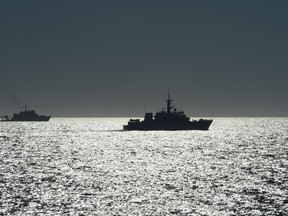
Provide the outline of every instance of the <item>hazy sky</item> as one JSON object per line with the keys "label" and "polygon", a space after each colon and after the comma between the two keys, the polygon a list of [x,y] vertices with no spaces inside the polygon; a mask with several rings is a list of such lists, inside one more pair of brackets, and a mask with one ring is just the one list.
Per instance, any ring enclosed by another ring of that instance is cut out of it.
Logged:
{"label": "hazy sky", "polygon": [[0,0],[0,114],[11,114],[20,110],[14,104],[26,104],[40,113],[55,116],[143,116],[146,97],[147,111],[154,111],[164,105],[168,85],[176,105],[181,108],[190,116],[288,116],[288,0],[244,0],[238,1],[224,0],[147,0],[143,1],[109,0],[51,0],[47,1],[31,0]]}

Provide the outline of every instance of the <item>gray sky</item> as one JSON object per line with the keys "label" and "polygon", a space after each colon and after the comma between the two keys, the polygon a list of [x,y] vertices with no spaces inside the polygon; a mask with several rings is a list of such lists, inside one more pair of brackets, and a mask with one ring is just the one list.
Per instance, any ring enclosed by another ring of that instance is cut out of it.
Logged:
{"label": "gray sky", "polygon": [[288,102],[287,98],[288,86],[288,27],[288,0],[244,0],[238,1],[192,0],[147,0],[143,1],[109,0],[98,1],[90,0],[51,0],[47,1],[31,0],[0,0],[0,114],[11,114],[20,110],[15,105],[26,104],[41,114],[50,114],[54,116],[143,116],[146,97],[147,111],[154,111],[164,105],[168,85],[176,106],[183,109],[188,116],[288,116]]}

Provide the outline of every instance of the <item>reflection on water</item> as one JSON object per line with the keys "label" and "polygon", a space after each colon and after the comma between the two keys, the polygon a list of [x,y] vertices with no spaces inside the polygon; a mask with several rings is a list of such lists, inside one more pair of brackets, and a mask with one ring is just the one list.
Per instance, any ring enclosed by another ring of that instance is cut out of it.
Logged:
{"label": "reflection on water", "polygon": [[53,119],[49,122],[41,123],[31,123],[1,122],[0,127],[0,215],[143,215],[288,215],[287,181],[288,153],[288,118],[230,119],[216,118],[208,131],[149,131],[144,132],[136,131],[128,132],[119,130],[128,119],[96,119]]}

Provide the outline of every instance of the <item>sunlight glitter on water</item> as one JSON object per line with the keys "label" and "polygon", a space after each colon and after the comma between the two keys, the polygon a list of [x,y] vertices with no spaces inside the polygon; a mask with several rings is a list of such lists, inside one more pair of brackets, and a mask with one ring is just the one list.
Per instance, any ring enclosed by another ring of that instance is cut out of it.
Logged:
{"label": "sunlight glitter on water", "polygon": [[1,206],[0,215],[157,215],[285,215],[288,211],[287,186],[288,144],[288,118],[282,118],[216,118],[208,131],[122,131],[122,126],[129,120],[125,118],[88,118],[86,119],[53,119],[45,123],[17,123],[7,122],[0,125],[1,160],[0,171]]}

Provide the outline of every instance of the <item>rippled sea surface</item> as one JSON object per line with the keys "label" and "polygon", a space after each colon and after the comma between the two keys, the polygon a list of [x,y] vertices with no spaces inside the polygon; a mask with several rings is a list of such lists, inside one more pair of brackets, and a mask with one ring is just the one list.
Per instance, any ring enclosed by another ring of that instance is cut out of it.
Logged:
{"label": "rippled sea surface", "polygon": [[0,122],[0,215],[288,215],[288,118],[215,118],[209,131],[136,131],[132,132],[122,131],[122,125],[127,122],[128,118],[59,119],[55,118],[46,123],[20,122]]}

